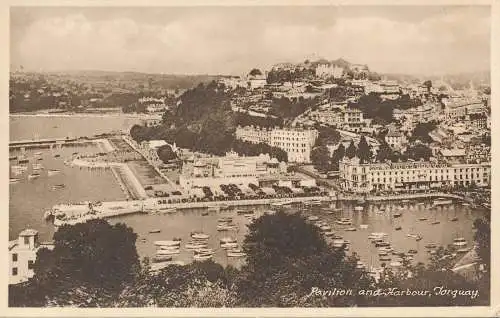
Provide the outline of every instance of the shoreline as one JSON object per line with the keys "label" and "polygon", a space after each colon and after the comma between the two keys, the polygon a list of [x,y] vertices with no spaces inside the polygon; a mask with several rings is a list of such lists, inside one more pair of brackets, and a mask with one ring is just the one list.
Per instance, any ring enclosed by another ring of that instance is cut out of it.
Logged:
{"label": "shoreline", "polygon": [[[142,200],[107,202],[102,202],[103,206],[96,209],[97,213],[93,214],[91,218],[101,218],[105,219],[113,217],[117,217],[132,213],[142,213],[147,214],[150,212],[174,209],[178,212],[185,209],[202,209],[214,207],[220,208],[225,207],[256,206],[269,205],[286,202],[293,203],[299,203],[316,200],[323,202],[352,201],[354,199],[339,199],[335,196],[312,196],[310,197],[278,198],[221,201],[182,202],[159,204],[160,198],[150,198]],[[420,199],[424,198],[428,199],[436,197],[445,197],[461,201],[466,201],[461,197],[456,195],[440,193],[430,193],[432,194],[408,195],[403,197],[387,196],[376,197],[377,200],[365,200],[369,202],[394,201],[412,199]],[[87,221],[89,215],[87,210],[83,216],[67,220],[59,220],[58,224],[74,224]],[[133,212],[129,210],[131,206],[137,207]],[[72,205],[65,205],[70,209]],[[56,208],[59,205],[55,205],[52,209]],[[108,208],[103,207],[110,205]]]}
{"label": "shoreline", "polygon": [[10,113],[9,118],[39,117],[48,117],[72,118],[94,118],[98,117],[115,118],[141,119],[146,120],[151,120],[149,119],[158,120],[162,120],[162,115],[135,114],[120,113]]}

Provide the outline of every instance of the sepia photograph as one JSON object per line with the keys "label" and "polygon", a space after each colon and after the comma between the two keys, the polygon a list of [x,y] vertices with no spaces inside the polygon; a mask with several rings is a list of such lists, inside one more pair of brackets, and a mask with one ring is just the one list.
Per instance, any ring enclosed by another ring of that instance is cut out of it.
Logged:
{"label": "sepia photograph", "polygon": [[9,109],[8,306],[44,308],[277,308],[470,307],[491,305],[491,78],[491,7],[487,5],[341,5],[221,6],[10,6],[9,11]]}

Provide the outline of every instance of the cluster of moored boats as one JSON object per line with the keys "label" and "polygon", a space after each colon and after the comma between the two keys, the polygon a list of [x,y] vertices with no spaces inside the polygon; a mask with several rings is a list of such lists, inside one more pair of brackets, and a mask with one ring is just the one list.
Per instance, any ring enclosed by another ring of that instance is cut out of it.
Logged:
{"label": "cluster of moored boats", "polygon": [[[30,160],[25,154],[22,154],[18,156],[10,156],[9,159],[10,161],[17,160],[17,164],[11,166],[11,172],[16,176],[24,175],[23,174],[28,171]],[[43,160],[41,152],[35,152],[33,157],[34,161],[31,165],[31,173],[27,174],[27,179],[31,180],[39,178],[41,175],[40,171],[45,169],[42,164],[37,162]],[[47,169],[47,176],[53,176],[60,173],[60,170],[56,169]],[[14,184],[20,182],[21,178],[14,177],[9,180],[10,184]]]}
{"label": "cluster of moored boats", "polygon": [[[211,235],[201,232],[192,232],[190,236],[191,238],[189,241],[182,245],[182,242],[181,238],[175,238],[171,240],[165,240],[155,241],[154,244],[157,248],[153,261],[156,263],[161,263],[168,262],[167,265],[173,261],[173,257],[181,253],[181,246],[183,246],[186,251],[193,251],[193,261],[203,261],[212,259],[216,249],[209,247],[208,241]],[[246,256],[246,255],[241,249],[236,239],[232,237],[228,236],[220,239],[219,243],[221,249],[223,249],[228,257],[233,258],[238,258]]]}

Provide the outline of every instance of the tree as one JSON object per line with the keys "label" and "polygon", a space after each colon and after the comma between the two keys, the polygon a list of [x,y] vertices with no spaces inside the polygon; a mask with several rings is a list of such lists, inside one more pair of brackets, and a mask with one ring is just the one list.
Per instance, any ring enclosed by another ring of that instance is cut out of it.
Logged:
{"label": "tree", "polygon": [[[35,275],[28,283],[9,294],[9,302],[18,306],[42,306],[50,304],[60,306],[74,305],[79,306],[107,306],[120,293],[124,286],[132,281],[139,264],[135,243],[137,236],[131,229],[120,223],[112,225],[101,219],[97,219],[74,225],[62,225],[54,235],[54,242],[55,246],[53,250],[42,249],[38,251],[34,269]],[[18,303],[19,299],[27,301],[23,303]]]}
{"label": "tree", "polygon": [[426,123],[418,123],[413,130],[410,138],[409,139],[410,143],[414,141],[419,140],[425,143],[429,143],[432,142],[432,138],[428,134],[433,131],[437,126],[437,123],[433,121],[430,122]]}
{"label": "tree", "polygon": [[258,76],[262,75],[262,73],[259,69],[255,68],[254,68],[250,71],[249,75],[252,76]]}
{"label": "tree", "polygon": [[324,171],[328,170],[330,164],[329,159],[330,159],[329,152],[326,146],[319,146],[314,148],[313,148],[311,152],[311,161],[316,169],[320,171]]}
{"label": "tree", "polygon": [[484,219],[476,219],[473,224],[476,231],[474,235],[474,239],[478,246],[477,252],[479,257],[481,261],[485,266],[485,270],[489,273],[489,269],[491,260],[491,235],[490,222]]}
{"label": "tree", "polygon": [[372,156],[372,153],[370,147],[367,142],[365,136],[361,136],[360,141],[358,144],[357,155],[360,160],[360,163],[365,163],[369,162]]}
{"label": "tree", "polygon": [[419,160],[424,159],[422,160],[428,161],[432,155],[432,150],[427,146],[423,144],[417,144],[407,149],[406,154],[409,158],[415,160]]}
{"label": "tree", "polygon": [[157,151],[158,156],[160,160],[161,160],[165,163],[169,162],[169,161],[177,159],[177,156],[175,152],[173,151],[171,146],[169,145],[164,145],[160,147],[159,147]]}
{"label": "tree", "polygon": [[311,294],[313,287],[327,289],[333,286],[340,288],[352,288],[356,292],[359,288],[368,287],[369,281],[363,272],[356,270],[356,259],[345,259],[345,253],[342,248],[334,249],[328,246],[317,228],[305,221],[303,217],[298,214],[287,214],[283,212],[279,212],[273,215],[264,215],[249,226],[249,233],[244,241],[243,248],[247,255],[247,264],[242,267],[241,274],[236,282],[238,297],[240,301],[239,306],[249,307],[260,306],[285,307],[308,306],[352,306],[356,301],[356,297],[352,296],[338,297],[327,297]]}
{"label": "tree", "polygon": [[350,159],[354,158],[356,155],[357,149],[354,143],[354,141],[351,141],[351,142],[347,149],[346,150],[345,155]]}
{"label": "tree", "polygon": [[429,92],[432,86],[432,82],[431,80],[427,80],[423,82],[423,86],[427,87],[427,89]]}
{"label": "tree", "polygon": [[339,169],[339,161],[340,161],[344,158],[346,151],[345,147],[341,142],[338,147],[333,153],[331,159],[331,163],[332,169],[330,170],[338,171]]}

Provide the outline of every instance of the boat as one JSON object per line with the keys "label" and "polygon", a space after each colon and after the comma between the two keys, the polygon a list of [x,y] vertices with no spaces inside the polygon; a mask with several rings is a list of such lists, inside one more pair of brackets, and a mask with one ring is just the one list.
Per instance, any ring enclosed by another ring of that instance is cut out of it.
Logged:
{"label": "boat", "polygon": [[415,239],[419,237],[419,235],[417,234],[410,233],[406,235],[409,237],[414,238],[415,238]]}
{"label": "boat", "polygon": [[360,229],[367,229],[368,228],[368,224],[360,224],[359,228],[360,226]]}
{"label": "boat", "polygon": [[164,240],[160,241],[156,241],[155,240],[154,245],[159,246],[180,246],[181,241],[179,240]]}
{"label": "boat", "polygon": [[235,211],[237,212],[236,213],[240,215],[250,215],[254,214],[254,212],[250,210],[245,210],[239,209]]}
{"label": "boat", "polygon": [[389,264],[389,265],[393,267],[398,267],[402,266],[402,263],[398,261],[394,261]]}
{"label": "boat", "polygon": [[230,237],[224,237],[220,239],[220,243],[222,244],[229,243],[236,243],[237,241],[237,239]]}
{"label": "boat", "polygon": [[361,206],[357,206],[353,209],[356,211],[362,211],[363,209],[363,207]]}
{"label": "boat", "polygon": [[238,243],[236,242],[230,242],[226,243],[221,243],[220,247],[224,249],[233,249],[238,247]]}
{"label": "boat", "polygon": [[459,238],[457,238],[453,240],[453,245],[458,247],[462,247],[467,245],[467,240],[466,242],[465,238],[461,237]]}
{"label": "boat", "polygon": [[424,202],[419,202],[415,204],[418,206],[422,205],[426,205],[425,204]]}
{"label": "boat", "polygon": [[216,206],[209,206],[208,208],[208,212],[218,212],[220,211],[220,207]]}
{"label": "boat", "polygon": [[176,248],[178,249],[161,249],[156,251],[156,256],[174,255],[179,254],[180,254],[180,249]]}
{"label": "boat", "polygon": [[227,256],[230,257],[245,257],[246,255],[246,253],[245,253],[239,249],[236,249],[232,250],[228,250],[227,252]]}
{"label": "boat", "polygon": [[466,253],[470,251],[470,248],[464,247],[465,248],[461,248],[457,249],[457,253]]}
{"label": "boat", "polygon": [[438,246],[434,243],[429,243],[424,246],[424,247],[430,249],[435,248]]}
{"label": "boat", "polygon": [[18,178],[10,178],[9,181],[10,184],[14,184],[19,182],[21,180]]}
{"label": "boat", "polygon": [[417,254],[418,252],[418,251],[414,249],[410,249],[409,251],[408,249],[408,254]]}
{"label": "boat", "polygon": [[159,233],[162,231],[159,229],[153,229],[148,232],[152,234],[155,233]]}
{"label": "boat", "polygon": [[395,218],[398,218],[402,216],[402,213],[397,213],[393,214],[394,219]]}
{"label": "boat", "polygon": [[427,217],[422,217],[418,218],[419,221],[423,221],[427,220]]}
{"label": "boat", "polygon": [[194,250],[204,248],[205,248],[209,245],[207,243],[197,242],[190,242],[185,245],[185,246],[186,249],[190,250]]}
{"label": "boat", "polygon": [[203,261],[208,260],[212,258],[212,255],[210,254],[195,254],[193,257],[194,260],[197,261]]}
{"label": "boat", "polygon": [[346,245],[344,240],[342,239],[334,239],[332,243],[333,247],[337,248],[344,247],[342,246]]}
{"label": "boat", "polygon": [[458,217],[454,217],[449,220],[452,222],[454,222],[458,221]]}
{"label": "boat", "polygon": [[378,253],[379,256],[387,256],[388,254],[389,253],[385,250],[379,250]]}
{"label": "boat", "polygon": [[345,231],[356,231],[358,230],[354,227],[349,227],[351,228],[346,228]]}
{"label": "boat", "polygon": [[400,202],[405,203],[409,203],[410,201],[411,200],[405,199]]}
{"label": "boat", "polygon": [[212,248],[208,248],[204,247],[206,248],[199,248],[194,250],[194,253],[197,254],[203,254],[207,255],[215,253],[214,252]]}
{"label": "boat", "polygon": [[318,221],[319,219],[319,217],[317,216],[312,215],[306,218],[310,221]]}
{"label": "boat", "polygon": [[334,236],[335,234],[336,233],[332,231],[329,231],[325,232],[322,234],[328,237]]}
{"label": "boat", "polygon": [[387,236],[389,234],[382,232],[373,232],[369,234],[368,238],[375,238]]}
{"label": "boat", "polygon": [[233,220],[233,218],[231,217],[221,217],[223,218],[219,218],[218,221],[220,223],[228,222],[232,222]]}
{"label": "boat", "polygon": [[44,168],[43,165],[35,163],[32,164],[32,169],[35,170],[42,170]]}
{"label": "boat", "polygon": [[232,224],[218,224],[216,228],[218,232],[234,230],[236,229],[236,225]]}
{"label": "boat", "polygon": [[320,230],[324,232],[328,232],[331,231],[331,227],[327,225],[324,225],[320,227]]}
{"label": "boat", "polygon": [[438,200],[434,200],[433,203],[434,206],[444,205],[448,205],[453,203],[453,201],[449,199],[436,199]]}
{"label": "boat", "polygon": [[203,216],[208,216],[209,214],[209,212],[208,211],[204,211],[200,214]]}
{"label": "boat", "polygon": [[176,245],[175,246],[171,246],[161,245],[162,246],[158,246],[158,250],[176,250],[180,249],[180,246]]}
{"label": "boat", "polygon": [[58,158],[62,155],[59,154],[54,154],[54,158]]}
{"label": "boat", "polygon": [[398,226],[394,228],[396,229],[394,230],[398,231],[402,229],[402,227],[400,226]]}
{"label": "boat", "polygon": [[392,258],[389,256],[383,256],[379,257],[379,260],[384,262],[387,261],[391,261]]}
{"label": "boat", "polygon": [[415,239],[417,241],[418,241],[422,240],[422,236],[418,235]]}
{"label": "boat", "polygon": [[28,178],[29,180],[34,179],[40,177],[40,174],[38,173],[33,173],[29,175],[28,174]]}
{"label": "boat", "polygon": [[342,225],[352,225],[352,220],[348,218],[341,218],[341,219],[336,221],[337,224]]}
{"label": "boat", "polygon": [[432,225],[440,224],[440,221],[435,221],[431,222],[431,226]]}
{"label": "boat", "polygon": [[356,203],[360,205],[365,204],[365,200],[363,199],[359,199],[355,202],[358,202]]}
{"label": "boat", "polygon": [[168,255],[155,255],[157,256],[153,257],[153,262],[158,263],[158,262],[162,262],[171,261],[172,260],[172,256]]}
{"label": "boat", "polygon": [[17,160],[18,157],[16,156],[9,156],[9,161],[16,160]]}
{"label": "boat", "polygon": [[175,208],[168,208],[164,207],[159,209],[159,212],[164,214],[168,214],[177,212],[177,209]]}
{"label": "boat", "polygon": [[29,159],[25,158],[18,158],[18,163],[20,164],[24,164],[29,163]]}
{"label": "boat", "polygon": [[199,232],[193,232],[192,234],[191,232],[191,237],[194,239],[202,240],[206,240],[209,239],[210,235],[208,234],[203,233]]}
{"label": "boat", "polygon": [[34,155],[37,156],[41,156],[42,154],[42,152],[35,152]]}
{"label": "boat", "polygon": [[470,206],[470,204],[465,202],[461,204],[463,205],[461,206],[467,206],[465,207]]}
{"label": "boat", "polygon": [[375,245],[377,247],[381,247],[390,246],[390,243],[385,241],[380,241],[382,242],[376,242]]}
{"label": "boat", "polygon": [[57,184],[52,186],[52,190],[57,190],[65,188],[65,184]]}
{"label": "boat", "polygon": [[78,152],[73,152],[72,155],[78,155]]}
{"label": "boat", "polygon": [[50,169],[47,171],[48,175],[49,176],[53,176],[60,173],[60,170],[54,169]]}

